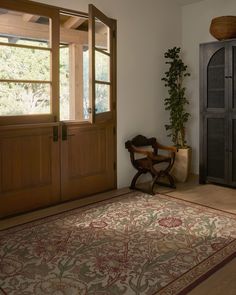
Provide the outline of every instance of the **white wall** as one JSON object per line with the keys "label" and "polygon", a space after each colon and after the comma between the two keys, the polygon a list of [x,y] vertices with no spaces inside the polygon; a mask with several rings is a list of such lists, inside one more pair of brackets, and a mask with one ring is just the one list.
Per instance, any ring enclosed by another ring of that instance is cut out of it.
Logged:
{"label": "white wall", "polygon": [[193,148],[193,168],[194,172],[198,173],[199,149],[199,44],[202,43],[217,40],[209,34],[209,29],[212,18],[225,15],[236,15],[236,0],[206,0],[198,3],[185,6],[182,9],[182,45],[184,52],[184,56],[185,62],[189,65],[192,76],[187,84],[188,91],[191,102],[190,108],[192,116],[189,126],[189,140],[190,144]]}
{"label": "white wall", "polygon": [[117,92],[118,111],[118,186],[123,187],[128,186],[133,175],[134,171],[131,166],[128,154],[124,147],[125,141],[140,133],[149,136],[156,136],[164,143],[168,142],[165,130],[164,125],[168,118],[164,110],[163,101],[165,90],[161,81],[162,76],[165,68],[163,55],[166,50],[173,46],[180,45],[181,37],[181,8],[172,0],[94,0],[90,1],[86,0],[40,0],[39,2],[82,11],[87,12],[87,7],[88,3],[92,3],[109,16],[118,20],[118,94]]}

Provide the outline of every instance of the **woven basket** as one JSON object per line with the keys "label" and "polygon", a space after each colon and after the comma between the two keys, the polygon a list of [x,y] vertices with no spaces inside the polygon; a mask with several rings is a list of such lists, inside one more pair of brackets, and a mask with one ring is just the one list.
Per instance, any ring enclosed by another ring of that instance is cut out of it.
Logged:
{"label": "woven basket", "polygon": [[217,17],[211,20],[210,31],[211,35],[215,37],[216,39],[221,40],[236,38],[236,16],[220,16],[222,17]]}

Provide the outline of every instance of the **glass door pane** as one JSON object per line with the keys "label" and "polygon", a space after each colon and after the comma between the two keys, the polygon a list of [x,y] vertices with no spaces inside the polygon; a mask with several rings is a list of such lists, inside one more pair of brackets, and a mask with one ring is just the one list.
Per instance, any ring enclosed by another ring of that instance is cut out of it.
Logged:
{"label": "glass door pane", "polygon": [[112,63],[113,59],[112,40],[112,24],[110,19],[103,14],[92,5],[89,5],[89,24],[91,28],[90,33],[90,41],[89,45],[90,53],[90,79],[91,83],[90,88],[90,100],[93,107],[93,111],[92,115],[95,116],[95,120],[98,114],[100,118],[104,115],[111,113],[112,109],[112,85],[113,81],[112,76]]}
{"label": "glass door pane", "polygon": [[110,93],[111,81],[110,72],[111,64],[110,45],[110,41],[109,34],[110,36],[110,31],[109,27],[97,18],[95,18],[95,89],[96,87],[95,96],[95,114],[99,114],[111,111],[110,110]]}
{"label": "glass door pane", "polygon": [[51,73],[51,52],[50,27],[51,19],[48,17],[5,9],[0,19],[0,116],[17,116],[43,114],[52,114],[51,88],[52,84]]}
{"label": "glass door pane", "polygon": [[80,16],[76,16],[69,13],[60,13],[60,29],[61,33],[60,46],[60,121],[88,121],[91,108],[89,98],[89,63],[88,40],[88,18]]}

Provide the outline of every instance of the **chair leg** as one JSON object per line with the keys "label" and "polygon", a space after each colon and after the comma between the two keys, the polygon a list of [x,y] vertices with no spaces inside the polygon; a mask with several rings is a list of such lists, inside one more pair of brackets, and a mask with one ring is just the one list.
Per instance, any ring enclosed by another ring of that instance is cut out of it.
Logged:
{"label": "chair leg", "polygon": [[141,175],[143,172],[139,171],[138,171],[133,178],[130,186],[130,189],[136,189],[136,183],[138,179]]}
{"label": "chair leg", "polygon": [[155,193],[154,189],[155,185],[157,182],[159,176],[158,175],[154,176],[154,177],[151,184],[151,189],[150,193],[153,195],[155,195]]}
{"label": "chair leg", "polygon": [[171,187],[176,188],[175,181],[173,177],[168,173],[167,176],[169,180],[170,184]]}

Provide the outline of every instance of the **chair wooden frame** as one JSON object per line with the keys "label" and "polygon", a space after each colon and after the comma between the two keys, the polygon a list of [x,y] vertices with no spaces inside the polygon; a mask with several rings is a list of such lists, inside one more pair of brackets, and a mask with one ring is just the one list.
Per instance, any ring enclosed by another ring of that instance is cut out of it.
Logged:
{"label": "chair wooden frame", "polygon": [[[175,179],[171,176],[170,171],[173,166],[175,159],[175,155],[177,151],[177,148],[173,146],[166,146],[162,145],[157,142],[156,138],[147,138],[141,135],[138,135],[131,140],[126,142],[125,147],[129,150],[131,162],[133,166],[137,171],[132,180],[130,187],[132,189],[140,190],[151,194],[155,194],[154,189],[155,184],[157,184],[175,188]],[[150,173],[152,177],[151,189],[147,191],[139,188],[135,185],[140,175]],[[159,178],[167,176],[169,183],[159,182]],[[161,163],[167,163],[167,166],[163,169],[156,167]],[[158,154],[158,150],[168,151],[167,155]],[[136,154],[145,156],[141,158],[136,158]],[[152,148],[152,150],[148,150],[147,147]]]}

